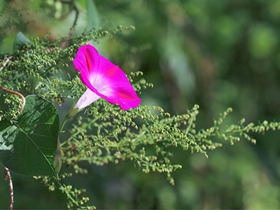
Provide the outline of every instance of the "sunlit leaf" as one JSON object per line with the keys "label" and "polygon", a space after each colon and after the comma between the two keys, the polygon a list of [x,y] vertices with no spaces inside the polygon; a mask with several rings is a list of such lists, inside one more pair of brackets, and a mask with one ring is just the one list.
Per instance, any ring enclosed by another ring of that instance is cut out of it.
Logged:
{"label": "sunlit leaf", "polygon": [[57,147],[57,143],[59,128],[59,117],[56,108],[49,102],[37,96],[33,95],[26,97],[26,104],[23,110],[16,119],[11,122],[6,120],[0,122],[0,161],[11,170],[21,174],[30,175],[54,175],[53,162],[54,158],[53,155]]}

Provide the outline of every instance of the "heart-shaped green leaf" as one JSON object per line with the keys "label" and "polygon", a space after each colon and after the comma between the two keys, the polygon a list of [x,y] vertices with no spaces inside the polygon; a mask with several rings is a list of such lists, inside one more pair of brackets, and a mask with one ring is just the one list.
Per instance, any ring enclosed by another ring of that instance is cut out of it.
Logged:
{"label": "heart-shaped green leaf", "polygon": [[39,96],[32,95],[26,97],[26,104],[24,108],[17,118],[11,122],[9,121],[0,121],[0,161],[11,170],[24,175],[53,175],[55,174],[53,166],[54,157],[53,156],[56,149],[59,130],[59,117],[56,109],[53,104],[39,97]]}

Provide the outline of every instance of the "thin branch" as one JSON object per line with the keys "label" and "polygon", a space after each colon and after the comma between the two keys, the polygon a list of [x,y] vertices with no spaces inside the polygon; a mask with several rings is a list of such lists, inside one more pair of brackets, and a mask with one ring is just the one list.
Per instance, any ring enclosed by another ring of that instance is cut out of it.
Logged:
{"label": "thin branch", "polygon": [[75,30],[73,27],[69,32],[69,33],[66,40],[61,44],[61,47],[64,48],[66,47],[68,42],[70,39],[72,34]]}
{"label": "thin branch", "polygon": [[12,178],[9,170],[6,166],[5,168],[4,166],[6,174],[5,175],[4,180],[9,180],[10,194],[10,210],[14,209],[13,208],[14,200],[13,185]]}
{"label": "thin branch", "polygon": [[74,1],[72,5],[73,6],[73,10],[74,9],[76,13],[75,18],[73,23],[72,28],[75,28],[76,24],[78,19],[79,13],[78,9]]}
{"label": "thin branch", "polygon": [[75,12],[75,17],[71,30],[70,30],[68,35],[66,41],[64,41],[61,45],[62,48],[66,47],[66,46],[72,35],[75,30],[75,26],[76,26],[79,14],[78,8],[77,7],[74,1],[68,2],[61,1],[62,3],[71,4],[71,5],[76,13]]}

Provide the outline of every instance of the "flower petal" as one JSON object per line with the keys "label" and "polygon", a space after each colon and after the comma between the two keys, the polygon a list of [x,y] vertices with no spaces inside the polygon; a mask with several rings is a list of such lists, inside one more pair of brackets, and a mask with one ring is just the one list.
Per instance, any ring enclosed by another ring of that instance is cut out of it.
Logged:
{"label": "flower petal", "polygon": [[74,60],[74,64],[76,69],[80,71],[80,76],[83,83],[91,90],[99,96],[105,99],[109,102],[113,104],[118,104],[122,109],[126,110],[137,107],[140,104],[141,100],[137,95],[128,79],[122,70],[118,67],[102,56],[98,54],[97,50],[93,46],[89,45],[85,45],[80,47]]}
{"label": "flower petal", "polygon": [[74,108],[78,108],[80,110],[84,108],[89,105],[101,97],[99,96],[95,93],[89,89],[88,88],[85,92],[79,99],[74,107]]}
{"label": "flower petal", "polygon": [[92,70],[93,69],[97,69],[99,60],[99,56],[98,51],[94,48],[90,50],[89,51],[88,45],[85,45],[80,47],[73,62],[75,69],[81,72],[80,76],[82,81],[86,86],[90,86],[91,85],[89,79],[90,73]]}

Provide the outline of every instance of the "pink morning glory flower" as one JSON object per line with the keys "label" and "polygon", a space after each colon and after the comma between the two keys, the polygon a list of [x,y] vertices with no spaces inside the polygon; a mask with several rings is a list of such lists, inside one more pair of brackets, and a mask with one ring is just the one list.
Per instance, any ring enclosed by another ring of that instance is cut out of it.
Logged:
{"label": "pink morning glory flower", "polygon": [[87,87],[87,89],[77,102],[73,109],[78,108],[79,111],[84,108],[100,98],[102,98],[106,100],[112,104],[118,104],[122,110],[128,110],[131,108],[136,108],[140,104],[141,100],[137,95],[130,82],[124,72],[116,65],[112,63],[104,57],[100,55],[96,49],[92,45],[87,44],[80,47],[73,62],[76,70],[80,71],[80,76],[81,80]]}

